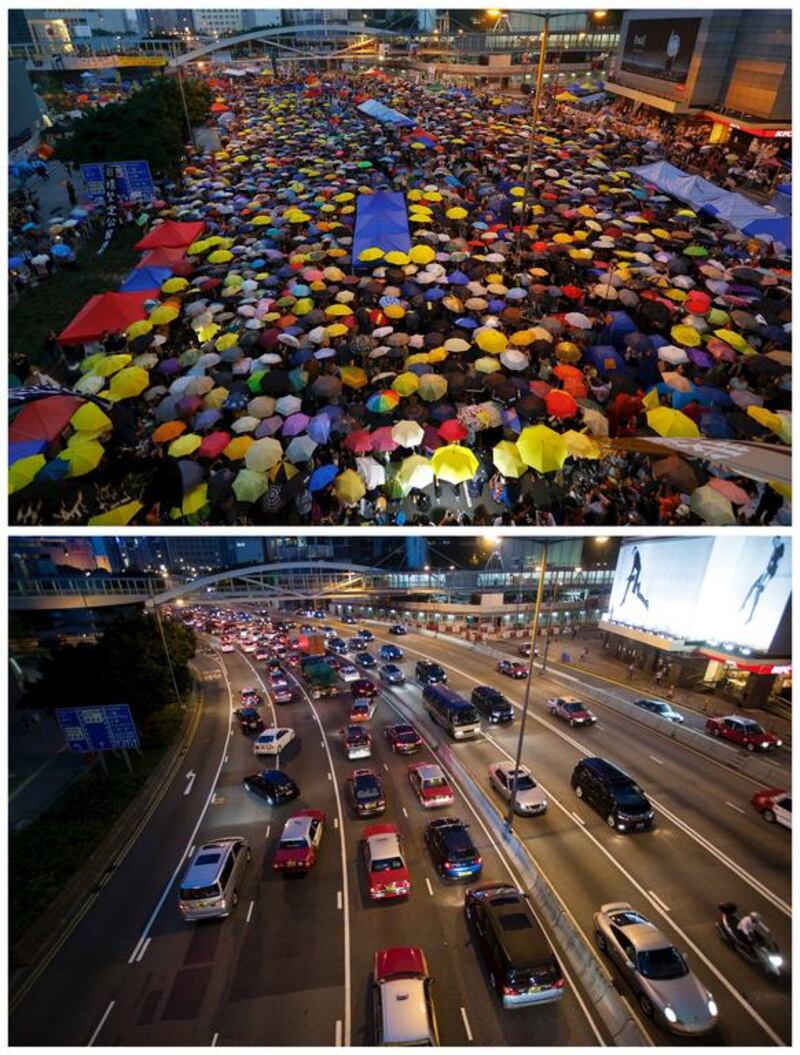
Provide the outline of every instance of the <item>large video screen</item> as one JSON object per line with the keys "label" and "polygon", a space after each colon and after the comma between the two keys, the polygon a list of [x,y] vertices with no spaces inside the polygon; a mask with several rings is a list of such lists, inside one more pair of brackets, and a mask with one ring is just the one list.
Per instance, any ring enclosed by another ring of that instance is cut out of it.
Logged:
{"label": "large video screen", "polygon": [[766,651],[770,646],[791,592],[791,543],[788,538],[764,536],[752,537],[739,536],[631,541],[621,546],[609,606],[609,618],[641,629],[691,641],[712,641]]}
{"label": "large video screen", "polygon": [[657,19],[634,19],[629,21],[621,61],[621,70],[678,84],[686,82],[701,22],[701,18],[661,18]]}

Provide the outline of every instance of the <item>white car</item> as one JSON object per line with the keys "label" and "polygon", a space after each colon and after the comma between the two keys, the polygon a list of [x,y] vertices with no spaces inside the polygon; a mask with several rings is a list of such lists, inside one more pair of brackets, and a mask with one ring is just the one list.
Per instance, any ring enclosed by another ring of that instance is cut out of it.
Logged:
{"label": "white car", "polygon": [[244,653],[253,653],[256,651],[257,647],[255,643],[246,643],[241,646]]}
{"label": "white car", "polygon": [[339,677],[346,683],[350,683],[359,680],[361,676],[357,668],[353,665],[349,663],[344,663],[338,667],[338,671]]}
{"label": "white car", "polygon": [[231,653],[235,652],[235,646],[229,642],[226,642],[221,645],[220,651],[223,653]]}
{"label": "white car", "polygon": [[285,728],[267,728],[260,733],[253,744],[254,755],[277,755],[289,745],[296,737],[293,729]]}
{"label": "white car", "polygon": [[515,812],[525,816],[532,816],[543,814],[547,809],[548,801],[544,793],[533,778],[529,769],[525,766],[521,766],[517,769],[507,762],[490,763],[489,770],[489,784],[506,802],[510,802],[515,784],[517,789],[515,800]]}

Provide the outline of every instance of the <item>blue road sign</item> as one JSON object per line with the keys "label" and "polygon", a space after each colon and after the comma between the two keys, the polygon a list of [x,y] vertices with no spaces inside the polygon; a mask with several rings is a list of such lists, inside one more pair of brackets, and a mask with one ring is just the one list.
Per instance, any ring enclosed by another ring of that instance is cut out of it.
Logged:
{"label": "blue road sign", "polygon": [[130,748],[134,749],[139,747],[139,737],[130,709],[127,705],[113,705],[101,707],[73,708],[60,708],[54,711],[68,746],[73,753],[93,753],[98,751]]}
{"label": "blue road sign", "polygon": [[101,202],[105,199],[104,178],[104,170],[106,163],[117,167],[117,194],[122,201],[152,201],[156,196],[148,161],[126,161],[128,162],[94,163],[80,165],[87,192],[94,201]]}

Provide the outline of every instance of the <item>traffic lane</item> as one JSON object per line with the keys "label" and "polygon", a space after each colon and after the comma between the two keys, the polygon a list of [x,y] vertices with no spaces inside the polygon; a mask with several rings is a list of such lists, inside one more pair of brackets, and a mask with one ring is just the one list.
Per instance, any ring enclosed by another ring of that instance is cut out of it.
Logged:
{"label": "traffic lane", "polygon": [[[659,887],[647,886],[625,861],[626,850],[632,841],[650,838],[654,833],[627,837],[610,833],[601,818],[573,810],[569,797],[553,789],[534,762],[523,753],[523,761],[531,767],[550,797],[550,805],[546,814],[536,818],[520,818],[515,821],[515,828],[539,866],[576,917],[587,941],[592,941],[593,913],[606,901],[628,900],[661,926],[674,918],[705,955],[709,953],[704,935],[697,936],[694,925],[684,927],[685,920],[674,910],[666,917],[653,902],[649,891],[664,890],[663,876],[668,876],[670,886],[677,880],[684,867],[659,868]],[[694,969],[718,1000],[722,1024],[704,1039],[706,1044],[719,1044],[721,1036],[728,1037],[730,1043],[764,1043],[765,1034],[701,959],[673,931],[672,938],[688,955]],[[491,732],[494,743],[483,738],[456,744],[455,749],[477,782],[486,789],[488,765],[492,762],[512,759],[516,744],[513,731]],[[658,1043],[664,1043],[664,1038],[682,1042],[654,1026],[651,1031]],[[731,982],[736,988],[742,984],[741,964],[735,964]],[[489,790],[502,813],[502,801]],[[626,992],[626,985],[620,979],[620,991]],[[780,1023],[785,1027],[785,1008]],[[584,806],[575,799],[575,806]]]}
{"label": "traffic lane", "polygon": [[[603,707],[599,723],[591,729],[570,729],[557,719],[543,716],[547,696],[564,690],[554,682],[547,688],[547,678],[537,677],[531,692],[533,702],[528,715],[539,729],[546,729],[562,738],[586,739],[585,751],[605,754],[636,775],[642,772],[642,735],[650,734],[649,745],[658,745],[651,754],[670,763],[670,770],[654,761],[644,777],[637,777],[649,792],[651,779],[669,781],[662,790],[678,796],[682,820],[752,874],[772,888],[785,900],[789,897],[790,852],[779,832],[768,830],[755,835],[756,847],[741,841],[736,824],[731,825],[731,815],[741,816],[726,803],[744,798],[742,788],[750,789],[755,786],[750,780],[710,762],[703,755],[683,747],[671,739]],[[468,696],[476,683],[493,684],[520,706],[524,700],[526,682],[503,677],[487,667],[478,655],[453,644],[445,647],[437,640],[432,648],[413,648],[448,667],[452,687]],[[714,772],[714,793],[692,796],[688,790],[693,782],[708,785],[708,774]],[[727,841],[719,838],[718,831],[728,832]],[[707,804],[704,810],[698,809],[698,800]],[[622,743],[626,744],[626,752],[619,750]],[[410,670],[412,656],[407,659]],[[674,783],[669,775],[674,772]]]}
{"label": "traffic lane", "polygon": [[[92,906],[10,1018],[10,1036],[13,1044],[38,1045],[86,1045],[112,1000],[117,1000],[129,982],[129,959],[184,850],[215,779],[227,733],[230,707],[225,681],[202,683],[203,701],[198,727],[182,763],[149,821]],[[195,773],[189,795],[185,795],[188,773]],[[56,1014],[42,1015],[41,1007],[52,1009]],[[199,669],[212,669],[213,664],[197,663]]]}
{"label": "traffic lane", "polygon": [[[244,875],[239,904],[228,919],[187,924],[177,912],[177,885],[158,920],[147,956],[158,967],[133,994],[128,1024],[119,1041],[128,1044],[209,1044],[216,1033],[220,1044],[263,1042],[260,1024],[267,1019],[276,1044],[333,1044],[336,1018],[341,1018],[343,1002],[343,963],[333,931],[318,928],[320,919],[335,911],[341,871],[331,835],[335,805],[316,723],[306,707],[293,716],[297,737],[280,761],[300,785],[301,797],[286,806],[272,808],[244,790],[242,777],[272,762],[253,756],[252,740],[235,727],[214,797],[195,844],[238,833],[251,843],[252,860]],[[285,820],[300,808],[324,808],[330,827],[325,833],[319,861],[309,876],[285,880],[272,869],[275,846]],[[254,675],[241,655],[226,654],[236,707],[242,687],[253,685]],[[315,1015],[298,1036],[297,1025],[307,1018],[309,1005],[316,1007]],[[314,946],[324,953],[318,961],[309,959],[306,950]]]}
{"label": "traffic lane", "polygon": [[[469,1040],[461,1008],[465,1011],[475,1044],[529,1044],[532,1029],[540,1030],[549,1043],[592,1044],[596,1040],[578,1005],[567,995],[561,1005],[525,1009],[511,1013],[504,1011],[492,995],[463,916],[463,896],[467,883],[451,884],[437,875],[424,842],[424,829],[435,816],[457,815],[471,825],[471,834],[484,859],[482,878],[508,878],[508,874],[486,834],[471,813],[459,791],[454,806],[428,813],[421,807],[408,781],[408,764],[431,758],[427,749],[411,757],[395,755],[383,737],[383,726],[401,719],[384,698],[379,700],[370,728],[375,742],[371,759],[350,763],[333,743],[334,764],[343,791],[350,771],[363,765],[379,770],[386,790],[387,810],[379,820],[396,825],[400,831],[413,886],[410,898],[398,903],[372,902],[368,894],[363,856],[362,832],[369,822],[357,819],[349,809],[345,825],[351,874],[351,927],[355,938],[352,949],[354,1043],[373,1043],[371,988],[375,950],[393,945],[418,944],[425,950],[432,976],[437,980],[435,999],[443,1044],[466,1044]],[[346,718],[347,698],[339,705],[334,701],[320,711],[331,740],[338,740],[338,731]],[[357,940],[362,932],[370,935],[368,943]]]}

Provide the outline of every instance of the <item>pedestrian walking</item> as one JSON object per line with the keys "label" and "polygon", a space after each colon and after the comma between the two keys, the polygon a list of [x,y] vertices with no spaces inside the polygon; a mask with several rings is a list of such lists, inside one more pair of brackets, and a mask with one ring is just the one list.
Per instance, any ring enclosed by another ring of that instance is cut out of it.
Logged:
{"label": "pedestrian walking", "polygon": [[68,178],[66,181],[66,189],[69,200],[71,205],[73,206],[77,205],[77,196],[75,188],[72,180]]}
{"label": "pedestrian walking", "polygon": [[634,675],[635,667],[632,661],[628,666],[627,670],[628,674],[628,680],[632,682]]}

